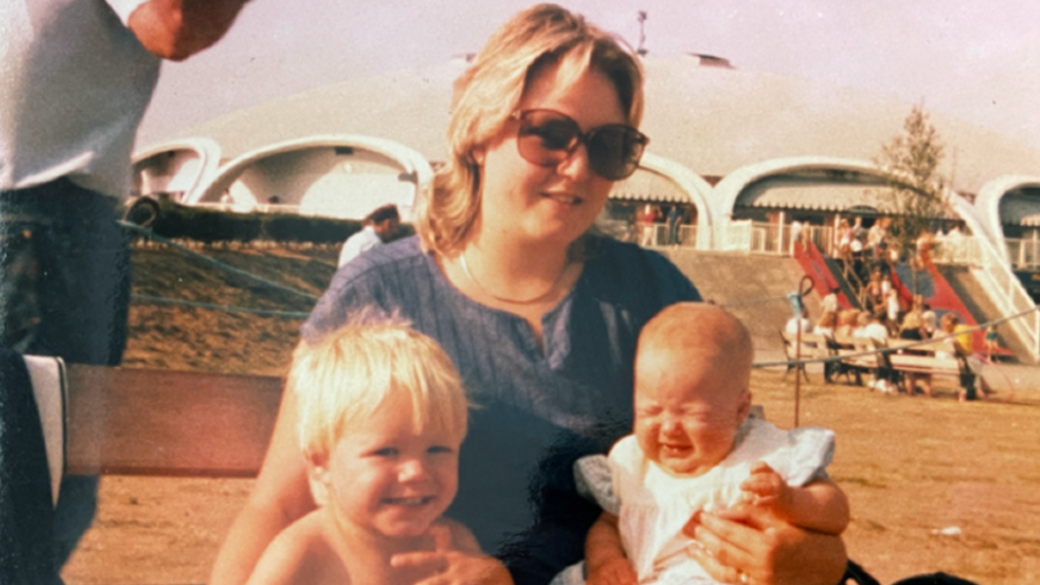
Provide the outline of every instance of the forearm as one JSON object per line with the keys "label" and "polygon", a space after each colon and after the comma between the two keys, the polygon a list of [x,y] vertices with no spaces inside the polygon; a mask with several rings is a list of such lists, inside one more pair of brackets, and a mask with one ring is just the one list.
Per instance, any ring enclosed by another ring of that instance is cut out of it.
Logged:
{"label": "forearm", "polygon": [[246,0],[149,0],[133,11],[128,20],[128,25],[145,48],[159,57],[176,61],[183,60],[209,47],[218,41],[231,26]]}
{"label": "forearm", "polygon": [[617,516],[604,511],[590,529],[587,536],[585,549],[587,572],[592,573],[608,563],[619,558],[627,558],[622,545],[617,524]]}
{"label": "forearm", "polygon": [[837,486],[829,482],[818,481],[802,488],[791,488],[792,492],[783,514],[790,522],[803,528],[834,535],[840,535],[848,525],[850,518],[850,512],[847,497]]}

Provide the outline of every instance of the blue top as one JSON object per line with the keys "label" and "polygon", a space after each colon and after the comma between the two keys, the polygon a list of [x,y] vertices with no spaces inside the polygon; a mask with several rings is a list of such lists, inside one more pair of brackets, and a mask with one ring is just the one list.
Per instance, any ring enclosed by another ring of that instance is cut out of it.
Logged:
{"label": "blue top", "polygon": [[431,255],[422,253],[416,236],[368,251],[339,270],[302,329],[303,337],[312,340],[344,323],[349,312],[370,304],[410,320],[415,328],[438,341],[456,365],[477,408],[471,410],[469,431],[461,450],[459,492],[447,515],[469,526],[485,550],[505,561],[518,584],[547,583],[559,570],[583,557],[584,536],[599,510],[576,494],[571,467],[582,454],[605,453],[616,440],[632,431],[632,364],[638,335],[643,325],[664,306],[682,300],[701,300],[696,288],[661,254],[605,238],[590,239],[583,271],[572,291],[542,318],[545,355],[528,323],[519,316],[480,304],[458,291],[439,270]]}

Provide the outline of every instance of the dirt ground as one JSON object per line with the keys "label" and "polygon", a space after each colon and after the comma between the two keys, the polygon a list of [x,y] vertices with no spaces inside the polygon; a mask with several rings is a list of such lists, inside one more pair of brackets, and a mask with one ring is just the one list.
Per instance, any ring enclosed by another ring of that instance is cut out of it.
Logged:
{"label": "dirt ground", "polygon": [[[838,448],[830,473],[851,499],[853,520],[844,537],[850,555],[886,584],[913,574],[942,571],[985,584],[1000,585],[1040,582],[1040,388],[1021,388],[997,398],[1014,400],[958,403],[951,386],[940,383],[937,398],[890,396],[843,384],[822,385],[821,375],[810,372],[812,383],[801,385],[800,424],[830,427],[837,432]],[[108,476],[102,479],[98,516],[62,575],[69,584],[144,585],[204,583],[221,541],[252,486],[252,480]],[[131,310],[131,341],[125,359],[126,366],[282,374],[295,340],[299,319],[138,303]],[[211,303],[306,312],[312,301],[265,289],[235,277],[216,275],[187,258],[159,251],[139,250],[135,253],[135,293],[175,297]],[[235,265],[317,294],[332,275],[333,253],[282,251],[222,254]],[[782,371],[759,370],[752,380],[756,403],[764,406],[767,418],[785,428],[793,425],[793,374],[784,379]]]}

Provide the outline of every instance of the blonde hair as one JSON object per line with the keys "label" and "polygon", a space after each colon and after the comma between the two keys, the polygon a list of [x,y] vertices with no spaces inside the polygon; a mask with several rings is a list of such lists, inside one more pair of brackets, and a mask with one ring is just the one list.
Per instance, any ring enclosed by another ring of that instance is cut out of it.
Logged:
{"label": "blonde hair", "polygon": [[643,74],[634,54],[622,40],[586,22],[582,16],[552,4],[540,4],[518,13],[495,32],[470,66],[455,83],[452,110],[447,133],[448,161],[436,174],[432,188],[418,201],[415,225],[425,249],[447,254],[459,247],[471,228],[480,210],[480,168],[473,155],[474,149],[487,143],[499,132],[518,106],[528,85],[546,66],[557,64],[567,68],[567,81],[572,83],[587,71],[594,70],[606,76],[613,84],[629,124],[638,126],[643,112]]}
{"label": "blonde hair", "polygon": [[287,391],[292,392],[297,400],[298,426],[301,448],[305,453],[328,455],[339,439],[389,401],[402,399],[411,404],[411,412],[416,432],[421,432],[429,426],[457,431],[461,439],[466,433],[468,404],[460,378],[449,357],[433,339],[410,328],[409,323],[399,318],[382,316],[371,310],[364,310],[348,318],[347,324],[312,344],[304,340],[296,348],[287,381]]}

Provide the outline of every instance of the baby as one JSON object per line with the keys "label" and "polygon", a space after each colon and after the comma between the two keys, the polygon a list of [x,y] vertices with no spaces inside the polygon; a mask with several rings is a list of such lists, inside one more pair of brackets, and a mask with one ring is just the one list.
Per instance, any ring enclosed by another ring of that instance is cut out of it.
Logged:
{"label": "baby", "polygon": [[[635,433],[616,442],[609,455],[609,468],[604,469],[602,456],[580,459],[575,470],[579,485],[587,487],[605,510],[588,533],[586,544],[587,582],[591,584],[654,583],[715,583],[690,555],[689,548],[697,543],[683,532],[684,525],[700,510],[720,510],[743,502],[770,507],[777,516],[798,527],[839,535],[849,522],[847,497],[823,473],[833,451],[833,433],[823,429],[809,427],[786,432],[762,420],[748,418],[751,402],[749,386],[753,353],[749,333],[739,320],[724,310],[707,304],[683,303],[666,308],[646,325],[639,338],[635,367]],[[581,570],[572,567],[557,577],[556,583],[580,581]]]}
{"label": "baby", "polygon": [[298,429],[311,491],[318,508],[285,529],[267,548],[247,583],[251,584],[410,584],[435,576],[447,582],[513,583],[501,562],[482,554],[473,535],[464,526],[442,516],[456,494],[459,448],[467,429],[467,401],[458,375],[447,355],[433,340],[393,320],[374,321],[368,316],[359,318],[312,346],[303,341],[295,351],[287,383],[288,400],[296,400],[299,416]]}

